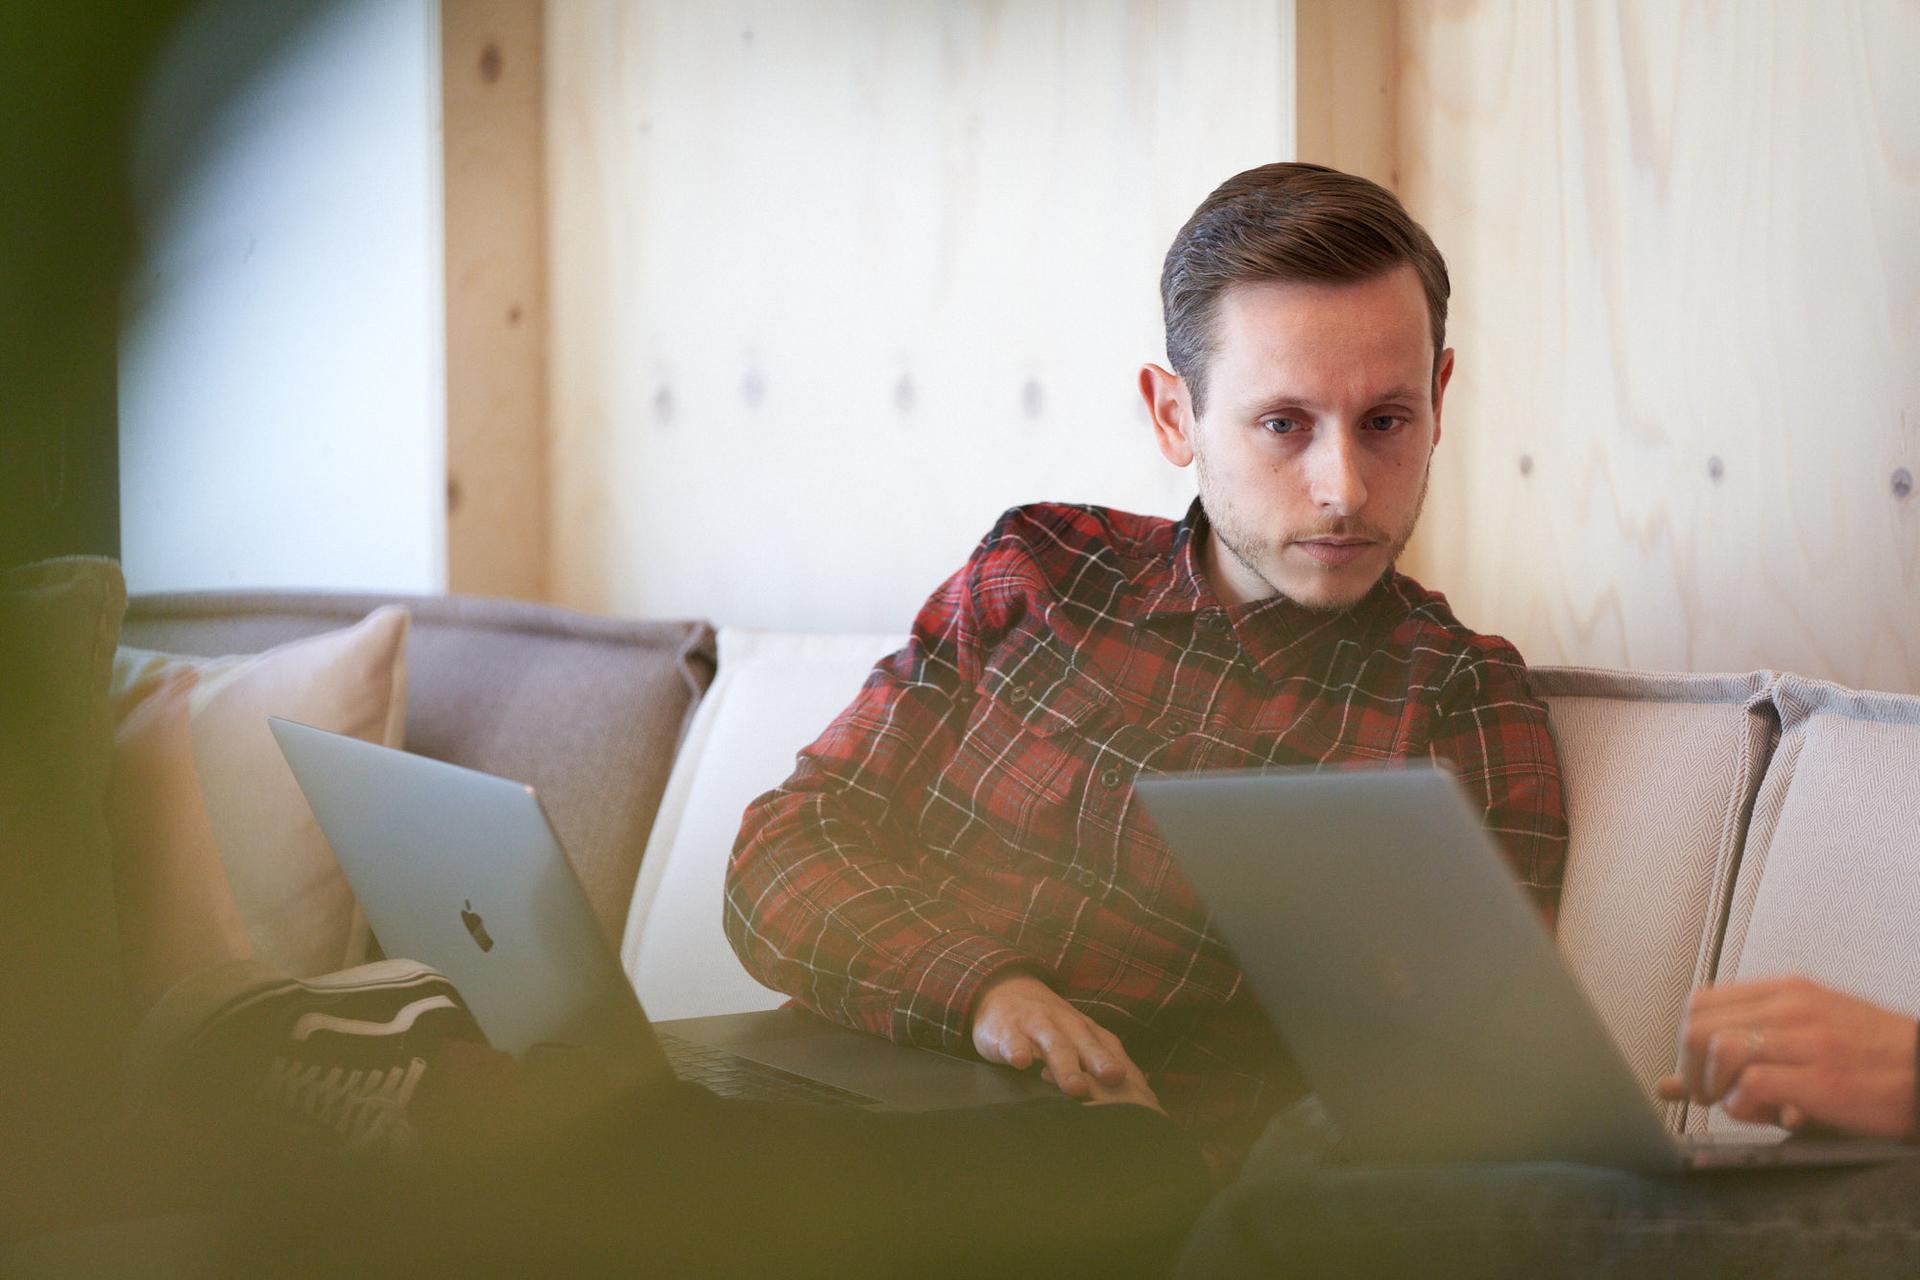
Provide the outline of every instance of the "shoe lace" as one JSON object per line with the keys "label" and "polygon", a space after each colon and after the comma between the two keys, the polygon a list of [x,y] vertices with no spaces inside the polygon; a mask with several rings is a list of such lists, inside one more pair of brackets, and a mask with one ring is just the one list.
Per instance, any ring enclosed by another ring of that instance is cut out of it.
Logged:
{"label": "shoe lace", "polygon": [[349,1151],[361,1151],[382,1144],[395,1156],[411,1155],[418,1146],[408,1114],[408,1104],[426,1068],[425,1059],[415,1056],[407,1065],[381,1069],[352,1069],[278,1057],[271,1064],[260,1093],[265,1101],[301,1114],[343,1138]]}

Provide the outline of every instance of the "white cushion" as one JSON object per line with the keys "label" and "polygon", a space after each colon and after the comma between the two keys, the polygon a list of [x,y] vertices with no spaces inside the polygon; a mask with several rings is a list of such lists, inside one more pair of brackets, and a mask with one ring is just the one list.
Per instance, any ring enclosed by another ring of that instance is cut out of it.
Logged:
{"label": "white cushion", "polygon": [[786,997],[759,984],[740,966],[722,930],[724,872],[747,805],[791,775],[798,750],[813,742],[852,699],[877,661],[905,645],[904,636],[860,634],[811,635],[728,627],[718,631],[717,675],[695,714],[679,752],[643,857],[625,931],[621,958],[645,1009],[654,1020],[774,1008]]}
{"label": "white cushion", "polygon": [[[1779,717],[1780,739],[1759,790],[1732,898],[1715,980],[1723,982],[1799,974],[1911,1015],[1920,1014],[1920,959],[1915,956],[1915,938],[1920,935],[1920,821],[1915,814],[1915,780],[1920,777],[1920,697],[1858,692],[1828,683],[1783,674],[1771,692]],[[1714,1131],[1748,1129],[1715,1107],[1708,1127]]]}

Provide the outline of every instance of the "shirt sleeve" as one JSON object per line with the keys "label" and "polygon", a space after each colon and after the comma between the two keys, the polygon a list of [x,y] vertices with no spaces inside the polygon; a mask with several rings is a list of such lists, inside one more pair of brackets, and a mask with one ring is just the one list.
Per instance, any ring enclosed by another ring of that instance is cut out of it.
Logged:
{"label": "shirt sleeve", "polygon": [[1568,838],[1561,775],[1545,705],[1527,691],[1524,663],[1517,651],[1501,640],[1463,664],[1442,689],[1439,718],[1430,744],[1431,756],[1451,765],[1469,794],[1481,803],[1487,828],[1506,854],[1517,880],[1551,927],[1557,916]]}
{"label": "shirt sleeve", "polygon": [[856,698],[798,758],[796,770],[781,786],[755,800],[746,812],[726,876],[724,925],[733,949],[754,977],[841,1024],[958,1054],[970,1050],[972,1006],[988,978],[1017,966],[1045,975],[1048,967],[979,927],[960,906],[929,892],[918,871],[913,816],[932,779],[951,759],[972,705],[982,660],[977,594],[991,558],[991,535],[968,563],[933,594],[916,619],[907,647],[879,663]]}

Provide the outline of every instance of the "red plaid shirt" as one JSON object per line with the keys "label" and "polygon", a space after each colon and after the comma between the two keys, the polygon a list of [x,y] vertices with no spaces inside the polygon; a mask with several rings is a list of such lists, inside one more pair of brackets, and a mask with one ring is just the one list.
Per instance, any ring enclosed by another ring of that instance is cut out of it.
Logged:
{"label": "red plaid shirt", "polygon": [[1523,660],[1508,642],[1467,631],[1437,595],[1392,572],[1349,612],[1313,613],[1282,597],[1224,608],[1199,569],[1206,519],[1197,502],[1181,523],[1097,508],[1044,504],[1010,510],[917,616],[907,648],[880,662],[852,704],[802,753],[790,779],[749,806],[727,878],[725,925],[735,951],[756,978],[838,1022],[905,1042],[970,1054],[972,1005],[986,980],[1009,967],[1026,967],[1120,1038],[1173,1115],[1231,1150],[1303,1086],[1185,876],[1176,868],[1129,784],[1137,774],[1341,762],[1444,758],[1480,801],[1520,880],[1550,919],[1558,897],[1566,838],[1560,776],[1544,707],[1526,692]]}

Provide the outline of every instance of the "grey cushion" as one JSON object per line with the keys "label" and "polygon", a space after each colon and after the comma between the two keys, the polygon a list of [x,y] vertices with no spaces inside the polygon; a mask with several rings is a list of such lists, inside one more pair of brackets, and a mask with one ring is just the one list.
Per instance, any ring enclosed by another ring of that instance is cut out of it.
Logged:
{"label": "grey cushion", "polygon": [[[1769,673],[1725,676],[1676,675],[1573,668],[1535,668],[1529,672],[1530,688],[1547,703],[1562,766],[1570,829],[1568,863],[1557,934],[1561,949],[1646,1090],[1670,1069],[1687,992],[1708,976],[1747,815],[1767,756],[1773,722],[1764,702]],[[1699,1127],[1705,1120],[1671,1103],[1664,1110],[1670,1128]]]}
{"label": "grey cushion", "polygon": [[408,750],[534,785],[578,871],[609,941],[617,946],[642,854],[685,723],[713,674],[713,633],[703,622],[642,622],[596,618],[550,607],[478,598],[313,594],[261,591],[135,597],[123,627],[125,643],[166,651],[204,655],[250,652],[352,623],[382,603],[404,603],[413,616],[407,656],[410,690],[405,742]]}

